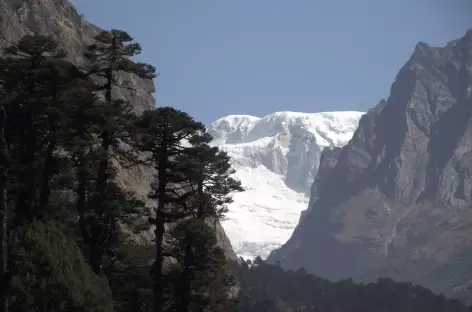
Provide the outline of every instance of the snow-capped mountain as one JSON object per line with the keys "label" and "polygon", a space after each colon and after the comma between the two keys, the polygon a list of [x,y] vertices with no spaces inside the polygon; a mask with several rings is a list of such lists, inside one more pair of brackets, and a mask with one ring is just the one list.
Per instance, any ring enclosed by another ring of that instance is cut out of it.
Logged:
{"label": "snow-capped mountain", "polygon": [[230,210],[223,226],[237,254],[245,258],[260,256],[265,259],[271,251],[286,242],[298,222],[301,211],[307,208],[311,186],[318,168],[321,152],[325,146],[343,146],[349,141],[358,125],[362,112],[335,112],[313,113],[278,112],[261,118],[247,115],[231,115],[218,119],[208,127],[208,132],[214,137],[213,144],[226,151],[232,158],[233,165],[236,170],[235,177],[241,181],[246,191],[234,195],[234,202],[229,206]]}

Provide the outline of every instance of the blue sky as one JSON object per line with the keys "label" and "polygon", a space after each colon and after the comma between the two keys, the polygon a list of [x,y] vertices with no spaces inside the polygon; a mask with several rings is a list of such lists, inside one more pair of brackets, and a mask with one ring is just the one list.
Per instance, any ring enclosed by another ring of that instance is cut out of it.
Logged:
{"label": "blue sky", "polygon": [[388,95],[391,84],[401,66],[406,62],[418,41],[441,46],[448,41],[461,37],[468,28],[472,28],[472,0],[226,0],[73,0],[76,6],[86,19],[105,29],[116,28],[128,31],[143,47],[143,52],[139,59],[155,65],[161,75],[155,80],[157,105],[172,106],[188,112],[198,120],[208,123],[227,114],[247,114],[260,116],[277,111],[315,112],[341,110],[367,110]]}

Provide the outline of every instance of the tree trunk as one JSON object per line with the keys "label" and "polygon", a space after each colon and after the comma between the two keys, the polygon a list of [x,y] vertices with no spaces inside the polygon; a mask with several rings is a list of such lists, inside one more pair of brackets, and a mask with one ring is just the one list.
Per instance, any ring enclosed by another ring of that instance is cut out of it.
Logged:
{"label": "tree trunk", "polygon": [[94,200],[95,218],[92,228],[91,238],[90,242],[91,246],[90,250],[94,254],[90,254],[90,258],[95,260],[91,265],[96,274],[101,274],[101,263],[103,255],[103,241],[104,223],[105,205],[108,180],[109,151],[111,144],[111,139],[108,130],[103,130],[101,135],[102,141],[102,148],[105,154],[99,163],[96,186],[96,191]]}
{"label": "tree trunk", "polygon": [[86,181],[84,163],[84,158],[81,154],[79,157],[79,164],[77,176],[78,183],[77,192],[77,199],[76,208],[79,218],[79,226],[83,239],[86,244],[90,244],[90,237],[87,229],[86,208]]}
{"label": "tree trunk", "polygon": [[[94,200],[95,216],[95,222],[92,226],[91,238],[89,242],[89,249],[90,253],[89,257],[91,266],[96,274],[101,274],[101,265],[103,254],[103,235],[104,227],[103,220],[105,212],[104,206],[106,199],[107,188],[109,176],[108,176],[110,153],[111,144],[112,140],[110,132],[105,128],[101,131],[101,146],[103,154],[98,167],[95,196]],[[112,67],[109,67],[106,72],[105,99],[108,105],[112,106],[112,94],[113,72]],[[113,49],[115,45],[115,39],[113,39]],[[104,121],[104,126],[107,124]]]}
{"label": "tree trunk", "polygon": [[152,275],[153,279],[154,308],[154,312],[162,312],[164,307],[163,288],[163,240],[165,228],[165,223],[164,216],[161,214],[165,211],[166,199],[167,176],[166,172],[168,164],[167,146],[165,140],[165,134],[161,147],[161,155],[159,155],[158,164],[158,205],[156,213],[156,227],[155,231],[156,249],[156,257],[154,262]]}
{"label": "tree trunk", "polygon": [[39,202],[38,213],[41,214],[43,213],[49,201],[50,191],[50,182],[52,175],[52,169],[54,153],[56,146],[56,141],[54,138],[49,144],[46,153],[46,159],[44,165],[41,184],[41,189]]}
{"label": "tree trunk", "polygon": [[201,181],[198,181],[198,188],[197,190],[199,198],[198,208],[197,217],[199,218],[203,218],[205,214],[205,206],[203,190],[203,180],[199,180]]}
{"label": "tree trunk", "polygon": [[185,239],[184,255],[183,264],[183,271],[180,280],[178,292],[179,294],[179,301],[177,309],[177,312],[187,312],[190,305],[191,297],[191,282],[193,279],[192,272],[192,268],[191,268],[193,260],[193,256],[191,243],[187,232]]}
{"label": "tree trunk", "polygon": [[162,312],[164,304],[163,295],[163,266],[162,268],[163,260],[163,240],[165,224],[161,217],[156,216],[156,227],[155,231],[156,241],[156,258],[152,270],[153,285],[154,305],[154,312]]}
{"label": "tree trunk", "polygon": [[[102,158],[99,163],[98,173],[97,178],[97,185],[96,190],[98,202],[97,203],[97,211],[100,217],[103,213],[103,202],[105,201],[107,184],[108,180],[108,175],[109,155],[111,144],[111,135],[107,129],[102,129],[101,135],[100,135],[102,143],[100,144],[104,154]],[[105,88],[105,98],[107,102],[110,107],[112,104],[112,97],[111,93],[112,89],[112,82],[113,74],[111,69],[112,68],[108,69],[106,74],[107,80]]]}
{"label": "tree trunk", "polygon": [[7,278],[8,272],[7,261],[8,263],[8,251],[7,246],[8,234],[7,230],[8,224],[8,213],[6,187],[8,172],[8,154],[5,136],[6,113],[4,107],[0,107],[0,241],[1,247],[0,254],[1,252],[0,263],[0,277],[2,281],[0,297],[0,312],[8,312],[8,299],[9,279]]}
{"label": "tree trunk", "polygon": [[103,204],[106,199],[106,192],[108,180],[108,175],[109,153],[111,144],[111,140],[109,132],[107,130],[103,130],[101,134],[101,138],[102,142],[101,146],[104,154],[102,159],[100,160],[99,165],[97,177],[96,196],[96,210],[98,217],[102,217],[104,210]]}
{"label": "tree trunk", "polygon": [[[100,275],[102,270],[101,269],[101,258],[99,257],[98,242],[96,242],[95,238],[96,234],[92,233],[91,238],[92,236],[92,238],[89,243],[89,263],[91,267],[95,274]],[[93,229],[92,231],[96,231],[96,228],[95,230]]]}

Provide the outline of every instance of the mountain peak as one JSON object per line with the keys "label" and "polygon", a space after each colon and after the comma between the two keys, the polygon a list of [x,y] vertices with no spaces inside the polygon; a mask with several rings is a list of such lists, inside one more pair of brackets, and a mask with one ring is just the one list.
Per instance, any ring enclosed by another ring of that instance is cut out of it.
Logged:
{"label": "mountain peak", "polygon": [[307,113],[284,111],[269,114],[260,118],[247,115],[231,115],[217,119],[208,127],[208,131],[214,138],[213,145],[217,145],[231,156],[233,166],[236,170],[235,177],[241,181],[246,191],[235,195],[228,214],[228,218],[223,225],[237,253],[241,256],[251,258],[258,256],[266,257],[271,250],[278,247],[288,239],[300,216],[301,211],[305,209],[308,203],[310,188],[317,170],[322,149],[326,146],[336,147],[346,144],[357,127],[361,112],[337,112]]}
{"label": "mountain peak", "polygon": [[212,134],[217,145],[226,144],[246,143],[264,138],[271,137],[282,133],[287,134],[293,131],[300,131],[313,134],[318,143],[325,146],[344,144],[351,137],[344,134],[347,132],[352,133],[355,129],[353,125],[357,126],[358,121],[363,112],[352,111],[332,112],[307,113],[287,111],[280,111],[261,117],[257,117],[249,115],[230,115],[218,119],[208,127],[208,132]]}
{"label": "mountain peak", "polygon": [[467,30],[463,38],[467,40],[472,40],[472,28],[471,28]]}
{"label": "mountain peak", "polygon": [[[470,248],[472,191],[472,69],[472,33],[469,29],[465,36],[441,48],[432,47],[425,43],[419,42],[412,56],[399,72],[391,88],[390,97],[362,117],[350,142],[342,148],[339,154],[331,153],[336,159],[327,158],[321,175],[317,176],[311,204],[287,243],[270,257],[270,261],[280,261],[283,267],[295,269],[302,267],[323,277],[334,279],[353,277],[374,279],[384,275],[425,285],[439,291],[458,285],[466,279],[460,276],[446,280],[435,273],[445,269],[455,261],[466,264],[470,259],[465,260],[460,256]],[[472,280],[472,273],[466,278]]]}

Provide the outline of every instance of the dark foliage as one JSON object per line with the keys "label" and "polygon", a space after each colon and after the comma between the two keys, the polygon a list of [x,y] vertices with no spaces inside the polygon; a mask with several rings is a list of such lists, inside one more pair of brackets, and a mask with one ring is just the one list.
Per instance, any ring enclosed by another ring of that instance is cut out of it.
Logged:
{"label": "dark foliage", "polygon": [[245,263],[240,267],[235,267],[241,290],[239,295],[240,303],[240,311],[247,312],[303,311],[368,312],[422,312],[426,311],[433,312],[467,312],[467,307],[458,300],[447,299],[441,295],[436,295],[427,289],[408,283],[399,283],[387,278],[379,279],[376,283],[362,284],[356,284],[351,280],[345,280],[337,282],[331,282],[306,273],[303,269],[296,271],[285,271],[277,266],[266,264],[259,260],[257,264]]}
{"label": "dark foliage", "polygon": [[[106,201],[109,197],[108,187],[113,179],[113,172],[111,164],[112,158],[125,155],[132,156],[120,144],[128,142],[133,130],[130,127],[135,119],[131,104],[113,97],[113,88],[131,88],[120,83],[117,77],[117,73],[131,73],[143,78],[151,79],[155,77],[155,69],[147,64],[132,62],[130,58],[140,53],[142,49],[138,43],[133,43],[133,38],[126,32],[114,29],[110,31],[104,31],[95,37],[95,42],[88,47],[85,55],[90,61],[91,65],[87,72],[91,76],[99,78],[94,91],[104,94],[104,104],[99,106],[100,116],[98,125],[99,129],[100,147],[97,154],[99,156],[96,171],[96,177],[93,193],[88,203],[92,208],[88,209],[93,211],[93,217],[90,221],[91,226],[88,232],[82,228],[84,242],[89,246],[89,262],[96,273],[101,274],[103,267],[103,257],[108,251],[110,238],[113,234],[116,223],[112,215],[117,215]],[[84,210],[83,198],[78,209]]]}
{"label": "dark foliage", "polygon": [[231,293],[236,284],[228,266],[224,252],[221,248],[217,246],[217,242],[214,229],[206,222],[202,219],[187,219],[180,223],[172,230],[172,234],[175,239],[170,250],[177,262],[173,267],[172,276],[174,276],[170,306],[176,311],[232,311],[236,306],[236,301],[231,298]]}
{"label": "dark foliage", "polygon": [[100,312],[113,311],[110,291],[106,279],[96,276],[85,261],[80,249],[74,241],[63,233],[58,224],[34,222],[15,229],[11,235],[10,242],[12,250],[11,258],[15,263],[15,273],[12,280],[11,299],[11,311],[69,311]]}

